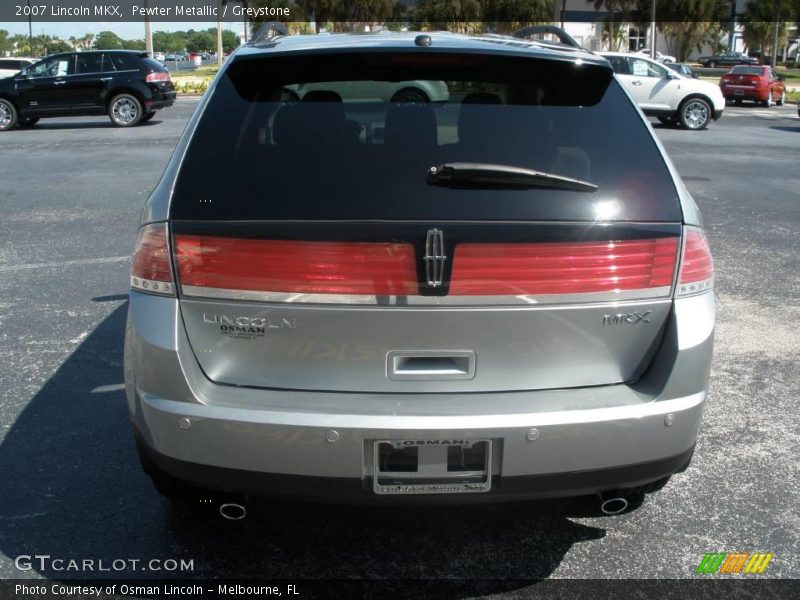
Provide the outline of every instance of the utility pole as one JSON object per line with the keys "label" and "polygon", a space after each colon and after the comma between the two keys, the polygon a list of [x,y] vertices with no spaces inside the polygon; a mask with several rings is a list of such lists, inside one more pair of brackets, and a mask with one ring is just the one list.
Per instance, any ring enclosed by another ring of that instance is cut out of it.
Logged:
{"label": "utility pole", "polygon": [[145,38],[146,50],[152,58],[154,52],[153,43],[152,30],[150,18],[148,11],[149,5],[149,0],[144,0],[145,16]]}
{"label": "utility pole", "polygon": [[728,37],[728,41],[727,52],[735,52],[735,39],[736,17],[736,0],[731,0],[730,5],[730,27]]}
{"label": "utility pole", "polygon": [[218,10],[217,15],[217,56],[218,68],[221,69],[223,64],[223,54],[222,31],[222,20],[221,22],[222,14],[222,0],[217,0],[217,6]]}
{"label": "utility pole", "polygon": [[31,7],[30,0],[27,0],[28,13],[29,35],[29,52],[31,57],[34,57],[33,45],[32,26],[32,22]]}
{"label": "utility pole", "polygon": [[771,55],[771,64],[773,68],[777,67],[777,57],[778,43],[780,20],[780,0],[774,0],[773,29],[773,35]]}
{"label": "utility pole", "polygon": [[656,0],[651,0],[651,12],[650,35],[650,55],[651,59],[656,60],[656,41],[657,37],[656,28]]}
{"label": "utility pole", "polygon": [[[248,19],[246,11],[243,20],[243,43],[248,43]],[[248,0],[242,0],[243,7],[248,9]]]}

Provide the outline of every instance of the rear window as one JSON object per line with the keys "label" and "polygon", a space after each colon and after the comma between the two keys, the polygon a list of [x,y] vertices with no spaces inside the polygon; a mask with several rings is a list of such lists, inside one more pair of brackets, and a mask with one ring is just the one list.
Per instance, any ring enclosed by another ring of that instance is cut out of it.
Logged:
{"label": "rear window", "polygon": [[[538,59],[484,55],[385,52],[366,54],[304,54],[240,60],[230,66],[219,81],[192,138],[177,181],[171,208],[171,218],[198,220],[276,219],[565,220],[680,221],[680,209],[673,181],[647,127],[606,66]],[[564,189],[453,188],[428,185],[427,174],[431,167],[454,162],[488,163],[533,169],[592,183],[599,188],[593,193]]]}
{"label": "rear window", "polygon": [[764,70],[763,67],[737,66],[732,69],[731,74],[750,75],[755,75],[759,76],[763,74]]}
{"label": "rear window", "polygon": [[163,72],[167,71],[163,64],[156,60],[152,58],[144,58],[140,59],[141,63],[146,67],[153,71],[158,72]]}
{"label": "rear window", "polygon": [[117,71],[131,70],[140,69],[140,60],[136,55],[125,53],[110,53],[105,56],[111,60],[114,67]]}

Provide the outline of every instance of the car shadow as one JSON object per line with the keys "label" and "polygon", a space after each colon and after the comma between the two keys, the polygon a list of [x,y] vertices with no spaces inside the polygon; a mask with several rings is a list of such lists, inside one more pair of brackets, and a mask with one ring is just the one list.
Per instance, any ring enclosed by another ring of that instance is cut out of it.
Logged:
{"label": "car shadow", "polygon": [[[58,130],[81,129],[124,129],[114,125],[107,117],[104,121],[96,121],[80,122],[64,121],[44,119],[36,123],[34,126],[26,128],[17,128],[21,131],[42,129],[40,130]],[[140,128],[154,126],[162,121],[154,118],[149,121],[137,125],[132,128]]]}
{"label": "car shadow", "polygon": [[[162,577],[299,579],[306,578],[422,580],[426,579],[482,579],[483,594],[520,588],[551,575],[573,545],[604,537],[605,529],[576,522],[571,517],[592,515],[583,499],[488,505],[389,508],[264,501],[253,504],[249,518],[238,522],[222,520],[215,507],[186,509],[159,497],[138,464],[125,407],[122,358],[127,302],[123,302],[84,340],[47,381],[10,426],[0,446],[0,477],[4,490],[0,513],[0,551],[10,562],[3,577],[15,577],[14,558],[23,555],[48,555],[52,558],[104,561],[139,559],[143,563],[110,572],[57,570],[35,562],[24,577],[37,576],[61,580],[100,577]],[[143,571],[141,565],[152,559],[191,559],[194,570],[170,573]],[[439,596],[462,597],[476,594],[475,584]],[[119,301],[116,296],[98,296],[95,301]]]}
{"label": "car shadow", "polygon": [[791,127],[785,126],[770,126],[770,129],[781,131],[783,131],[793,133],[800,132],[800,126],[795,126]]}

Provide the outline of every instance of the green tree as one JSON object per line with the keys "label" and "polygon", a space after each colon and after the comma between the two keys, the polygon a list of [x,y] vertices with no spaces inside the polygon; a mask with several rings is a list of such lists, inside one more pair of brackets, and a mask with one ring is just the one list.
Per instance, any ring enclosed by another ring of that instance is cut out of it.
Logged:
{"label": "green tree", "polygon": [[11,35],[10,41],[14,49],[12,52],[15,56],[28,56],[33,57],[37,55],[31,47],[28,36],[24,36],[19,34]]}
{"label": "green tree", "polygon": [[216,46],[216,36],[209,31],[189,32],[186,43],[186,50],[189,52],[212,52]]}
{"label": "green tree", "polygon": [[[223,51],[227,53],[232,52],[240,45],[240,39],[238,35],[232,31],[228,30],[223,30],[222,35]],[[214,46],[216,49],[216,37],[214,37]]]}
{"label": "green tree", "polygon": [[[723,29],[723,24],[728,17],[730,9],[729,0],[659,0],[657,7],[658,28],[665,36],[669,52],[681,62],[685,62],[693,51],[698,50],[705,44],[715,45]],[[650,7],[646,5],[640,11],[641,21],[650,22]]]}
{"label": "green tree", "polygon": [[46,55],[72,51],[71,45],[65,41],[60,39],[55,36],[46,36],[39,36],[41,40],[41,45],[45,50]]}
{"label": "green tree", "polygon": [[[322,23],[329,22],[341,22],[344,12],[343,5],[345,0],[295,0],[295,7],[290,7],[290,10],[297,11],[298,16],[302,16],[309,21],[313,20],[315,24],[317,33],[319,33]],[[271,0],[249,0],[253,4],[261,7],[286,6],[279,1]],[[261,22],[275,20],[270,18],[260,20]],[[258,27],[254,26],[254,32]]]}
{"label": "green tree", "polygon": [[110,31],[102,31],[96,36],[94,43],[94,49],[123,49],[125,45],[123,40],[116,34]]}
{"label": "green tree", "polygon": [[484,27],[483,18],[484,8],[479,0],[420,0],[413,14],[414,20],[419,23],[421,29],[441,29],[460,32],[471,33],[483,31]]}
{"label": "green tree", "polygon": [[627,32],[623,29],[623,24],[631,21],[632,12],[637,4],[636,0],[593,0],[593,5],[596,10],[605,10],[608,14],[603,22],[602,38],[608,45],[610,51],[617,51],[621,49],[627,37]]}
{"label": "green tree", "polygon": [[540,23],[551,22],[554,12],[553,0],[486,0],[484,6],[483,17],[485,21],[494,23],[497,32],[510,32],[533,23]]}
{"label": "green tree", "polygon": [[137,50],[144,51],[146,48],[146,44],[144,39],[132,39],[128,40],[124,40],[123,43],[125,49],[133,50]]}
{"label": "green tree", "polygon": [[181,32],[173,32],[155,31],[153,34],[153,39],[154,51],[158,52],[171,53],[183,51],[185,49],[186,43],[185,35]]}
{"label": "green tree", "polygon": [[0,29],[0,56],[6,55],[6,54],[11,52],[14,48],[12,41],[7,30]]}
{"label": "green tree", "polygon": [[748,48],[752,50],[760,51],[762,60],[771,55],[771,47],[775,29],[774,22],[777,16],[778,26],[778,43],[779,49],[787,43],[788,37],[789,24],[795,19],[800,17],[800,4],[795,0],[748,0],[744,16],[742,20],[744,29],[744,41]]}

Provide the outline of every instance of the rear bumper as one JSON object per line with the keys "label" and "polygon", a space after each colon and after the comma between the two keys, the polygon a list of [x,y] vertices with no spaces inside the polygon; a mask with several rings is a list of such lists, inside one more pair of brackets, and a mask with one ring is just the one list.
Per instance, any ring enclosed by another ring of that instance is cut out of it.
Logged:
{"label": "rear bumper", "polygon": [[565,496],[643,485],[683,468],[695,443],[704,407],[713,340],[714,296],[709,293],[676,301],[659,346],[646,372],[635,383],[570,389],[492,393],[389,394],[333,393],[257,389],[214,384],[202,373],[186,338],[176,300],[131,292],[125,356],[126,390],[130,418],[142,446],[158,467],[177,478],[229,492],[300,496],[313,498],[388,501],[371,491],[374,440],[444,440],[456,438],[492,440],[492,492],[408,497],[413,500],[460,501],[468,496],[484,500]]}
{"label": "rear bumper", "polygon": [[769,94],[769,89],[740,88],[721,88],[726,101],[737,100],[767,101]]}
{"label": "rear bumper", "polygon": [[176,91],[170,92],[161,92],[153,93],[151,98],[144,101],[146,111],[152,111],[170,107],[174,105],[176,98]]}
{"label": "rear bumper", "polygon": [[492,490],[481,494],[394,496],[380,496],[372,493],[372,477],[321,477],[257,472],[211,466],[178,460],[158,453],[144,443],[139,436],[135,435],[138,450],[143,463],[190,485],[222,495],[231,493],[249,496],[364,504],[400,504],[480,503],[524,500],[585,495],[604,490],[621,490],[645,485],[682,471],[689,465],[695,446],[677,455],[654,461],[603,469],[535,475],[505,476],[492,476]]}

